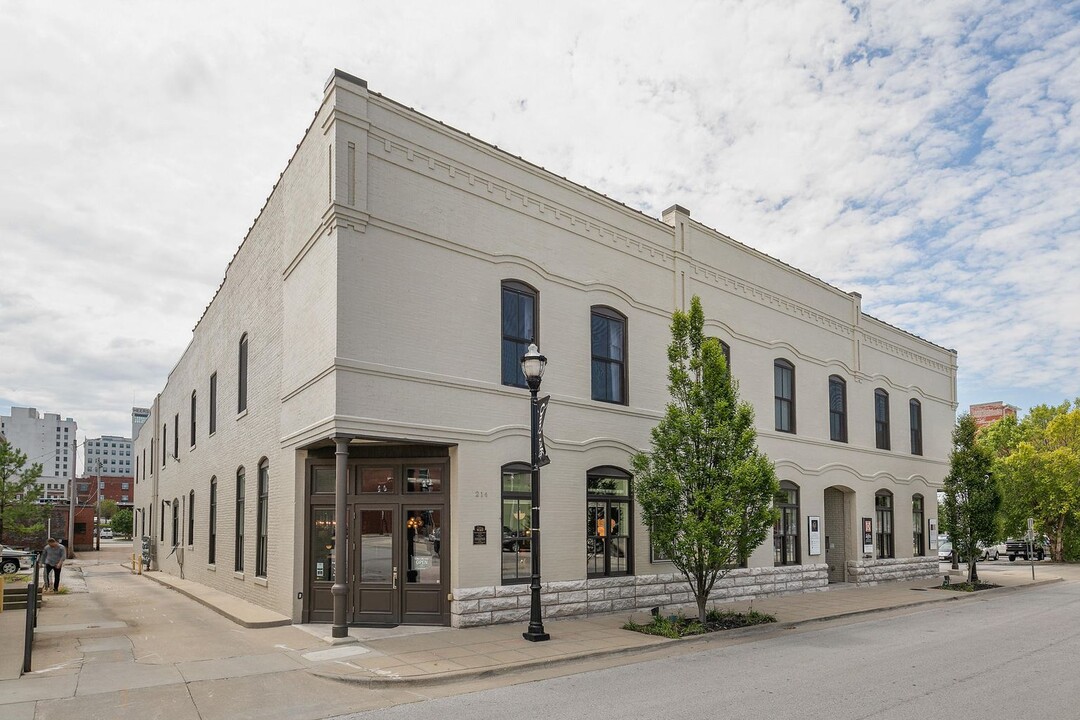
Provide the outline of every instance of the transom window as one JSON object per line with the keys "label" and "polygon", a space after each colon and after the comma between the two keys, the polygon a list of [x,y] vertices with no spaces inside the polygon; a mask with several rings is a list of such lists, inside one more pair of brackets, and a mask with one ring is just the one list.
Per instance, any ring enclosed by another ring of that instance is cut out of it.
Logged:
{"label": "transom window", "polygon": [[626,317],[611,308],[596,305],[591,312],[591,345],[592,361],[591,365],[592,399],[607,402],[622,404],[627,404],[626,381]]}
{"label": "transom window", "polygon": [[774,526],[774,564],[778,566],[783,565],[795,565],[800,563],[799,528],[799,489],[797,485],[788,481],[782,481],[775,502],[779,515]]}
{"label": "transom window", "polygon": [[537,343],[538,309],[538,294],[535,289],[518,281],[503,281],[502,286],[502,297],[501,301],[502,317],[501,380],[504,385],[527,388],[526,380],[521,370],[521,358],[527,351],[530,343]]}
{"label": "transom window", "polygon": [[586,543],[587,572],[590,577],[629,575],[633,573],[632,558],[632,524],[630,498],[631,488],[631,476],[621,469],[612,467],[599,467],[587,472]]}
{"label": "transom window", "polygon": [[875,427],[876,447],[879,449],[890,450],[889,404],[889,398],[888,393],[884,390],[879,388],[875,390]]}
{"label": "transom window", "polygon": [[833,374],[829,379],[829,405],[830,437],[831,441],[848,442],[847,419],[846,383],[844,379]]}
{"label": "transom window", "polygon": [[523,463],[513,463],[503,467],[501,475],[502,501],[502,527],[501,548],[502,583],[507,584],[527,582],[531,579],[531,503],[532,477],[530,465]]}
{"label": "transom window", "polygon": [[791,433],[796,433],[795,416],[795,378],[794,365],[785,359],[776,359],[774,365],[775,430]]}
{"label": "transom window", "polygon": [[877,525],[876,538],[877,558],[894,558],[893,525],[893,494],[885,489],[876,493],[875,498],[876,517]]}
{"label": "transom window", "polygon": [[915,455],[923,455],[922,440],[922,431],[921,404],[917,399],[912,399],[909,403],[910,427],[911,453]]}

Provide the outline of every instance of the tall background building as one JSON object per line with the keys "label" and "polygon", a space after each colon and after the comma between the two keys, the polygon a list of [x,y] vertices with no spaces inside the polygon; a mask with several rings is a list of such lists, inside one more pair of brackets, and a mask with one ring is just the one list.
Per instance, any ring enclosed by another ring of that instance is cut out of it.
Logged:
{"label": "tall background building", "polygon": [[84,445],[84,472],[85,476],[133,477],[132,440],[124,437],[107,435],[97,438],[87,438]]}
{"label": "tall background building", "polygon": [[150,416],[151,408],[136,407],[132,407],[131,418],[131,440],[137,439],[141,428]]}
{"label": "tall background building", "polygon": [[0,430],[11,444],[27,455],[27,464],[38,463],[42,464],[42,474],[39,480],[44,489],[44,498],[61,499],[68,497],[68,484],[75,478],[76,462],[76,440],[77,422],[72,418],[61,419],[58,413],[39,413],[36,408],[22,407],[12,407],[10,415],[0,416]]}
{"label": "tall background building", "polygon": [[1018,407],[1006,404],[1000,401],[970,405],[969,412],[976,422],[978,428],[982,428],[1007,416],[1016,417],[1019,411]]}

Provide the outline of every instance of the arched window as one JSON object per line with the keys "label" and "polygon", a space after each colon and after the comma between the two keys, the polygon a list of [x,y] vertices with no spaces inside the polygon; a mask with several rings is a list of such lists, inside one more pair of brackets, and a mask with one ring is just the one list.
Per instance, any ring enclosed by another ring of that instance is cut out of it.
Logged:
{"label": "arched window", "polygon": [[795,410],[795,372],[793,364],[785,359],[781,358],[774,361],[775,429],[784,432],[796,433]]}
{"label": "arched window", "polygon": [[247,410],[248,366],[248,336],[245,332],[240,339],[238,347],[238,371],[237,375],[238,389],[237,412],[241,413]]}
{"label": "arched window", "polygon": [[879,388],[875,390],[875,427],[876,447],[879,449],[889,450],[891,448],[890,437],[889,406],[889,394],[884,390]]}
{"label": "arched window", "polygon": [[502,282],[501,301],[502,343],[501,348],[501,384],[518,387],[528,387],[521,367],[521,358],[527,352],[529,343],[538,343],[538,292],[527,284],[514,280],[507,280]]}
{"label": "arched window", "polygon": [[216,564],[216,527],[217,505],[217,479],[214,475],[210,481],[209,501],[208,512],[208,563],[212,565]]}
{"label": "arched window", "polygon": [[521,462],[504,465],[501,470],[502,514],[502,530],[501,575],[503,584],[513,584],[531,581],[531,506],[532,476],[530,464]]}
{"label": "arched window", "polygon": [[256,554],[256,563],[255,576],[260,577],[267,577],[268,537],[268,488],[269,484],[268,461],[264,459],[259,463],[258,476],[257,519]]}
{"label": "arched window", "polygon": [[195,507],[195,495],[194,490],[189,491],[188,505],[187,532],[186,544],[190,546],[194,545]]}
{"label": "arched window", "polygon": [[241,573],[244,569],[244,527],[245,505],[245,469],[241,466],[236,472],[235,505],[234,570]]}
{"label": "arched window", "polygon": [[591,310],[591,369],[592,399],[612,403],[627,404],[627,320],[625,316],[610,307],[602,306],[594,306]]}
{"label": "arched window", "polygon": [[923,525],[924,527],[924,501],[923,496],[919,494],[914,494],[912,500],[913,543],[913,557],[920,557],[925,555],[925,547]]}
{"label": "arched window", "polygon": [[799,524],[799,487],[795,484],[786,480],[780,482],[780,489],[776,497],[775,505],[779,513],[777,520],[774,526],[774,564],[778,566],[787,565],[796,565],[800,563]]}
{"label": "arched window", "polygon": [[878,558],[894,558],[893,521],[893,494],[887,490],[879,490],[875,496],[876,518],[877,522],[876,545]]}
{"label": "arched window", "polygon": [[916,398],[909,401],[910,430],[911,444],[911,453],[915,455],[923,455],[922,440],[922,428],[921,403]]}
{"label": "arched window", "polygon": [[180,507],[178,498],[174,498],[172,502],[172,521],[171,530],[172,528],[171,540],[174,547],[180,543],[179,526]]}
{"label": "arched window", "polygon": [[829,380],[829,406],[830,440],[840,442],[848,442],[847,415],[846,390],[846,380],[836,375],[830,375]]}
{"label": "arched window", "polygon": [[587,572],[589,577],[629,575],[633,572],[632,560],[633,554],[631,504],[631,475],[624,470],[608,466],[594,468],[587,473],[586,544]]}

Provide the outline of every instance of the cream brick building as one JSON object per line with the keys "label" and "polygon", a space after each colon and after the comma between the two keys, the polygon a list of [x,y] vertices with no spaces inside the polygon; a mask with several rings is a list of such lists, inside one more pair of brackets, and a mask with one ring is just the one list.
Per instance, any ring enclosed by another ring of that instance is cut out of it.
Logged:
{"label": "cream brick building", "polygon": [[[862,314],[859,299],[699,224],[679,205],[654,219],[367,90],[365,82],[339,71],[332,75],[315,118],[243,243],[136,439],[136,528],[152,538],[155,567],[222,590],[302,621],[330,621],[338,554],[345,554],[344,589],[348,623],[482,624],[528,619],[529,395],[514,367],[524,344],[533,339],[550,360],[540,392],[552,396],[544,430],[551,462],[542,472],[544,609],[548,617],[686,602],[690,596],[668,562],[656,561],[633,499],[630,456],[644,447],[665,406],[670,314],[700,295],[708,333],[726,344],[742,397],[754,405],[760,442],[785,484],[785,523],[716,589],[718,599],[824,588],[831,582],[867,582],[936,573],[936,491],[945,475],[956,402],[956,353]],[[346,552],[337,547],[335,489],[345,488]]]}

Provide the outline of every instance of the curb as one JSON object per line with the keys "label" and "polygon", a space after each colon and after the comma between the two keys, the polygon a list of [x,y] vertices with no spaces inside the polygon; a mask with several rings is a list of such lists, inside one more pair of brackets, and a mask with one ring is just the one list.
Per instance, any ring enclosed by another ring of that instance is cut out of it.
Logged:
{"label": "curb", "polygon": [[[164,587],[172,590],[191,599],[231,621],[245,628],[254,629],[259,629],[286,626],[292,625],[292,621],[289,617],[279,620],[273,620],[255,621],[245,620],[214,604],[210,601],[202,597],[154,576],[156,573],[143,571],[141,577],[147,578]],[[130,564],[120,564],[124,567],[130,569]]]}
{"label": "curb", "polygon": [[[792,629],[804,625],[948,602],[985,598],[990,594],[1004,594],[1061,582],[1061,577],[1013,586],[1003,586],[971,593],[950,591],[950,596],[928,598],[922,601],[869,608],[801,620],[783,621],[675,639],[657,637],[659,642],[638,646],[616,649],[605,649],[486,668],[455,670],[434,674],[394,678],[386,677],[365,677],[346,675],[308,668],[308,672],[315,676],[340,682],[374,688],[410,686],[436,686],[458,681],[486,679],[514,672],[540,670],[600,657],[617,657],[642,654],[676,646],[713,642],[725,639],[739,639],[772,631]],[[931,587],[927,591],[939,589]]]}

